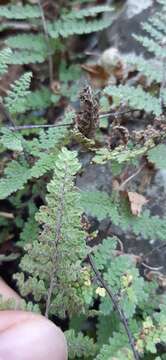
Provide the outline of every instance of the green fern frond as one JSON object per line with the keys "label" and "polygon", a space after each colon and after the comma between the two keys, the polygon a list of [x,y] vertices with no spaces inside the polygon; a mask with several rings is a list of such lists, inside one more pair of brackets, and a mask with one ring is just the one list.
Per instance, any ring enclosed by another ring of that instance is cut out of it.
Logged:
{"label": "green fern frond", "polygon": [[[30,167],[25,161],[25,166],[20,160],[10,162],[7,166],[4,173],[5,177],[0,180],[0,199],[4,199],[14,192],[18,190],[23,188],[27,181],[33,178],[38,178],[42,176],[50,170],[54,169],[54,165],[62,145],[68,143],[70,138],[67,127],[59,127],[51,128],[46,131],[40,131],[39,135],[39,139],[36,138],[30,141],[25,140],[21,135],[14,132],[8,129],[2,129],[1,144],[8,149],[17,151],[21,152],[25,150],[27,155],[30,155],[34,157],[34,164]],[[73,119],[73,113],[69,111],[64,117],[62,124],[67,122],[69,124]]]}
{"label": "green fern frond", "polygon": [[5,74],[8,68],[9,58],[10,60],[12,56],[12,52],[11,49],[7,48],[6,48],[0,51],[0,76],[4,74],[4,72]]}
{"label": "green fern frond", "polygon": [[57,38],[61,36],[65,38],[72,35],[79,35],[86,34],[102,30],[102,29],[106,28],[112,23],[112,19],[91,20],[91,21],[72,19],[68,19],[67,21],[65,20],[59,20],[55,22],[57,23],[48,23],[48,31],[51,38]]}
{"label": "green fern frond", "polygon": [[12,55],[12,56],[10,59],[10,64],[17,65],[29,64],[34,63],[43,63],[47,57],[47,52],[37,52],[33,50],[34,51],[28,50],[23,50],[21,51],[17,50],[13,50]]}
{"label": "green fern frond", "polygon": [[165,58],[166,56],[166,51],[163,47],[156,43],[156,41],[151,38],[150,38],[146,36],[137,35],[133,35],[135,39],[141,43],[148,51],[154,53],[157,58]]}
{"label": "green fern frond", "polygon": [[165,160],[166,152],[166,145],[164,144],[160,144],[155,147],[156,148],[151,149],[148,153],[148,160],[153,163],[154,163],[156,168],[164,170],[166,170],[166,158]]}
{"label": "green fern frond", "polygon": [[[143,280],[139,275],[139,271],[136,268],[132,258],[128,255],[119,256],[115,257],[115,244],[117,245],[116,237],[105,239],[100,246],[95,249],[93,253],[95,263],[97,268],[102,271],[102,275],[115,297],[118,297],[118,302],[125,315],[126,319],[132,319],[133,315],[135,314],[136,308],[141,301],[146,301],[148,296],[147,292],[145,290],[145,284]],[[105,296],[102,296],[100,304],[100,310],[103,315],[111,315],[113,309],[113,305],[110,299],[106,293]]]}
{"label": "green fern frond", "polygon": [[27,95],[25,101],[25,105],[26,111],[31,110],[40,110],[44,109],[48,107],[52,104],[51,96],[52,94],[50,90],[48,88],[44,87],[39,90],[37,90],[33,92],[32,91],[28,94]]}
{"label": "green fern frond", "polygon": [[96,151],[96,155],[94,156],[93,161],[94,163],[103,164],[104,164],[109,161],[113,161],[120,165],[124,163],[124,164],[131,161],[132,160],[139,159],[142,155],[146,154],[148,150],[154,147],[154,143],[150,141],[146,143],[145,144],[145,145],[141,147],[130,149],[131,148],[126,148],[126,146],[118,146],[115,150],[111,150],[107,148],[102,148]]}
{"label": "green fern frond", "polygon": [[71,330],[65,331],[65,336],[67,340],[69,356],[69,359],[74,359],[78,358],[85,359],[93,358],[94,359],[95,354],[96,356],[97,349],[97,345],[95,344],[94,343],[93,339],[89,338],[88,336],[84,336],[81,332],[77,334],[76,334],[74,330],[70,329]]}
{"label": "green fern frond", "polygon": [[33,50],[37,52],[47,52],[47,46],[45,40],[44,35],[37,35],[29,33],[30,34],[22,34],[8,37],[5,41],[6,45],[10,48],[31,50],[31,51]]}
{"label": "green fern frond", "polygon": [[9,46],[13,51],[12,56],[10,59],[10,64],[19,64],[40,63],[44,62],[47,57],[47,45],[45,41],[45,39],[43,35],[26,34],[20,34],[22,35],[12,36],[8,37],[5,42],[7,46]]}
{"label": "green fern frond", "polygon": [[97,15],[98,14],[105,13],[103,12],[108,12],[114,10],[109,6],[105,5],[101,6],[103,5],[99,6],[96,6],[82,9],[78,10],[74,10],[66,14],[61,17],[62,19],[66,20],[70,18],[71,19],[82,19],[86,17],[93,17]]}
{"label": "green fern frond", "polygon": [[26,6],[18,5],[10,5],[6,6],[0,6],[0,16],[3,17],[10,19],[17,19],[21,20],[33,18],[37,18],[41,16],[39,9],[39,7],[35,5],[24,5]]}
{"label": "green fern frond", "polygon": [[0,144],[5,148],[14,151],[22,152],[23,150],[23,146],[22,144],[23,138],[21,134],[16,134],[12,132],[12,131],[7,128],[2,128],[0,129],[1,135],[2,133],[0,140]]}
{"label": "green fern frond", "polygon": [[19,189],[23,189],[23,188],[25,184],[28,180],[30,176],[29,174],[29,170],[28,166],[19,164],[17,161],[14,160],[10,162],[6,168],[4,173],[5,177],[4,178],[0,180],[0,199],[4,199]]}
{"label": "green fern frond", "polygon": [[[85,242],[85,235],[81,228],[80,224],[82,209],[80,206],[79,194],[74,185],[74,177],[80,168],[76,153],[63,148],[54,166],[54,175],[52,180],[48,186],[47,205],[41,207],[39,212],[36,216],[37,221],[42,225],[42,230],[38,241],[36,240],[32,245],[26,247],[27,253],[21,260],[21,269],[29,274],[29,278],[25,281],[23,273],[15,276],[21,289],[22,294],[26,295],[32,293],[36,302],[42,298],[46,300],[46,314],[53,313],[63,317],[67,310],[69,314],[75,313],[76,309],[84,309],[85,305],[84,290],[86,294],[86,285],[84,284],[87,274],[81,264],[87,253],[87,248]],[[78,288],[75,283],[79,284]],[[69,251],[72,247],[72,252]]]}
{"label": "green fern frond", "polygon": [[18,245],[20,245],[25,246],[25,243],[34,242],[38,238],[39,232],[39,227],[34,217],[34,213],[33,215],[29,217],[27,221],[25,222],[23,230],[20,235],[20,240]]}
{"label": "green fern frond", "polygon": [[132,215],[127,202],[121,199],[119,204],[115,201],[114,197],[110,197],[109,195],[104,192],[99,192],[81,192],[81,203],[85,211],[95,217],[101,220],[109,217],[115,225],[120,226],[122,230],[132,230],[136,235],[141,234],[146,240],[147,238],[165,240],[166,232],[166,218],[160,218],[157,216],[150,216],[149,210],[144,211],[139,217]]}
{"label": "green fern frond", "polygon": [[133,355],[129,347],[128,340],[126,335],[120,332],[115,332],[113,336],[114,337],[110,337],[109,342],[109,344],[104,344],[101,348],[100,352],[99,353],[96,357],[95,360],[109,360],[107,359],[114,360],[112,359],[121,360],[133,360]]}
{"label": "green fern frond", "polygon": [[124,85],[121,85],[117,86],[109,86],[104,89],[104,93],[113,97],[117,103],[118,100],[119,105],[122,101],[123,103],[128,102],[129,106],[133,109],[145,110],[148,113],[152,112],[153,113],[158,116],[162,113],[161,107],[159,99],[158,99],[142,89],[141,86],[136,86],[138,87]]}
{"label": "green fern frond", "polygon": [[8,91],[8,95],[4,98],[4,101],[10,113],[21,113],[25,111],[25,101],[26,97],[29,93],[29,88],[32,76],[32,74],[33,73],[29,72],[24,74],[10,86],[12,90]]}
{"label": "green fern frond", "polygon": [[156,82],[160,84],[162,82],[163,76],[163,70],[161,64],[161,63],[149,60],[148,61],[146,60],[141,56],[128,56],[125,58],[127,61],[127,63],[131,64],[136,66],[137,70],[145,76],[146,76],[146,78],[152,82]]}

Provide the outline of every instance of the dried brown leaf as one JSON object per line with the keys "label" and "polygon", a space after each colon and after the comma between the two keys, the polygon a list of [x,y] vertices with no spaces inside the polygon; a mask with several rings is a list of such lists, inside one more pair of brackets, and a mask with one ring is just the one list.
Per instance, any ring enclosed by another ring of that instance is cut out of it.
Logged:
{"label": "dried brown leaf", "polygon": [[130,204],[131,211],[133,215],[138,216],[141,214],[142,209],[143,205],[145,205],[148,201],[143,195],[139,194],[136,192],[132,192],[128,191],[127,193]]}

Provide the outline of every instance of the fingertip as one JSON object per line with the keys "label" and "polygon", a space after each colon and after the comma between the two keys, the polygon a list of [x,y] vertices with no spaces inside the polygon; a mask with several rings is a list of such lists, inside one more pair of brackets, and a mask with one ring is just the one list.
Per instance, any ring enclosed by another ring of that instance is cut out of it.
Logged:
{"label": "fingertip", "polygon": [[43,360],[47,359],[52,360],[67,360],[67,346],[65,338],[63,332],[57,326],[47,319],[42,316],[24,312],[19,311],[13,312],[15,311],[7,312],[3,313],[5,317],[5,313],[12,318],[12,314],[17,320],[14,324],[14,322],[10,325],[8,319],[8,327],[3,329],[0,334],[0,356],[4,360]]}

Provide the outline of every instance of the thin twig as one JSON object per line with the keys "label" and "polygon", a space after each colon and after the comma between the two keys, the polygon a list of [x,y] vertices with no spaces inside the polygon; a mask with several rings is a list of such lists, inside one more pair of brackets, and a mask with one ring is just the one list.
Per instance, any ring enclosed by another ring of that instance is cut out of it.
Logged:
{"label": "thin twig", "polygon": [[143,262],[141,262],[141,265],[150,270],[154,271],[158,271],[163,269],[163,266],[155,267],[150,266]]}
{"label": "thin twig", "polygon": [[124,181],[123,181],[119,187],[118,191],[119,189],[119,191],[123,189],[126,184],[130,181],[136,176],[140,173],[145,166],[145,163],[143,163],[137,170],[136,172],[135,172]]}
{"label": "thin twig", "polygon": [[52,128],[66,126],[70,126],[71,124],[72,123],[67,123],[65,124],[52,124],[36,125],[28,125],[16,126],[12,127],[14,126],[10,126],[7,128],[15,132],[16,131],[17,131],[23,130],[30,129],[47,128],[45,129],[50,128]]}
{"label": "thin twig", "polygon": [[1,211],[0,213],[0,217],[2,217],[10,219],[14,219],[14,214],[12,213],[5,212]]}
{"label": "thin twig", "polygon": [[113,117],[115,118],[121,115],[122,115],[133,112],[140,111],[139,109],[132,109],[134,110],[121,111],[117,112],[119,111],[112,113],[114,112],[109,111],[111,112],[104,112],[100,114],[99,115],[100,118],[103,118],[107,116]]}
{"label": "thin twig", "polygon": [[98,281],[103,287],[106,291],[110,298],[116,310],[125,329],[126,333],[128,337],[129,343],[133,353],[134,357],[135,360],[139,360],[139,356],[138,353],[135,348],[135,341],[132,335],[128,325],[128,322],[123,311],[120,307],[117,300],[115,295],[112,292],[96,267],[96,266],[91,255],[88,256],[89,262],[95,274]]}
{"label": "thin twig", "polygon": [[[19,131],[27,129],[47,128],[51,128],[63,126],[67,126],[72,125],[68,123],[66,124],[55,124],[33,125],[26,125],[14,126],[10,126],[9,129],[13,131]],[[132,111],[130,110],[128,111],[123,112],[119,112],[111,113],[113,112],[105,113],[101,113],[99,114],[99,118],[103,118],[107,116],[116,117],[119,115],[124,114]],[[9,119],[7,116],[7,120]],[[60,120],[59,117],[58,120]],[[135,109],[134,111],[136,111]]]}
{"label": "thin twig", "polygon": [[51,53],[51,49],[50,45],[49,36],[47,25],[46,19],[45,16],[42,5],[41,0],[38,0],[38,5],[40,9],[42,22],[43,26],[44,33],[45,37],[46,45],[47,43],[48,57],[49,73],[49,78],[50,88],[53,82],[53,63]]}

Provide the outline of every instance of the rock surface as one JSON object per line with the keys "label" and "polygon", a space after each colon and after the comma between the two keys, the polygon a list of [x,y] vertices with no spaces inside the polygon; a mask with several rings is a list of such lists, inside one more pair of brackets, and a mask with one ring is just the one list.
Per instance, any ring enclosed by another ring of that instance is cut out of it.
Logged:
{"label": "rock surface", "polygon": [[117,47],[120,51],[124,53],[128,53],[133,52],[137,54],[143,53],[147,56],[149,55],[145,50],[132,36],[132,34],[141,34],[144,32],[141,28],[141,22],[145,22],[149,18],[151,14],[153,14],[157,6],[156,1],[150,0],[139,0],[139,2],[136,0],[126,0],[128,1],[123,1],[120,7],[116,9],[116,2],[112,1],[112,5],[115,9],[113,17],[113,24],[104,32],[102,34],[99,41],[99,45],[102,50],[108,47],[112,46]]}

